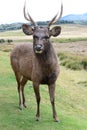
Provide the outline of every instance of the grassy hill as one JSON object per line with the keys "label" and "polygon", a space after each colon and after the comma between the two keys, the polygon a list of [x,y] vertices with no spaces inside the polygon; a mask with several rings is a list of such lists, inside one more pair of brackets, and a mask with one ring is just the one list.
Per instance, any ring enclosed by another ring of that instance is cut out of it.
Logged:
{"label": "grassy hill", "polygon": [[[0,130],[87,130],[87,70],[82,69],[78,70],[72,70],[65,67],[61,65],[60,67],[61,71],[58,79],[56,85],[56,96],[55,94],[57,112],[59,117],[60,121],[59,123],[54,122],[52,116],[52,110],[49,98],[48,89],[49,88],[45,85],[40,85],[41,99],[41,118],[40,122],[36,122],[35,120],[36,108],[36,101],[35,96],[32,85],[32,82],[28,82],[25,88],[25,94],[28,107],[27,109],[23,109],[23,111],[20,111],[18,107],[18,96],[16,80],[10,65],[9,55],[11,50],[15,44],[15,42],[11,43],[13,44],[8,44],[6,41],[4,44],[0,44]],[[22,42],[25,40],[26,41],[29,39],[23,35],[20,31],[15,31],[14,33],[12,32],[7,32],[1,33],[1,38],[5,39],[10,38],[16,41],[16,44],[18,44],[22,37]],[[75,59],[77,58],[75,54],[73,55],[69,51],[68,53],[64,52],[66,46],[71,45],[72,41],[71,40],[67,43],[63,43],[65,39],[60,39],[63,40],[59,45],[61,44],[63,49],[61,54],[64,58],[64,56],[67,56],[69,61],[70,56],[74,58]],[[62,36],[65,38],[67,31],[70,36],[76,35],[73,31],[72,26],[64,26],[63,32]],[[83,27],[81,26],[77,27],[81,32],[86,32]],[[69,50],[72,49],[71,46],[69,46]],[[79,36],[83,36],[79,32]],[[62,61],[60,56],[60,63]],[[85,56],[83,55],[82,54],[81,58]],[[59,47],[56,44],[55,47]],[[87,44],[85,44],[86,48]],[[74,43],[77,44],[77,42]]]}
{"label": "grassy hill", "polygon": [[41,118],[40,122],[36,122],[35,120],[36,108],[36,102],[34,93],[31,82],[28,82],[28,83],[25,88],[25,93],[28,106],[28,108],[27,109],[23,109],[23,111],[20,111],[18,107],[18,95],[17,91],[16,82],[14,75],[10,66],[9,56],[9,52],[6,52],[0,51],[0,130],[48,130],[58,130],[56,129],[63,130],[87,130],[87,71],[82,70],[76,71],[71,70],[61,66],[61,72],[57,81],[56,88],[56,102],[57,112],[60,119],[59,123],[54,122],[52,118],[52,112],[50,103],[49,98],[48,89],[46,85],[40,87],[42,101],[41,99]]}

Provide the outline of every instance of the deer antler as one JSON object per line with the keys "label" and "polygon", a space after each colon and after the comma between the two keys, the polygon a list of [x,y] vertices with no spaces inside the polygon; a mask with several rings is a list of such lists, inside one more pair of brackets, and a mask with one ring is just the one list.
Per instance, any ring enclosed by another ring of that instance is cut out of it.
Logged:
{"label": "deer antler", "polygon": [[25,0],[24,9],[23,7],[24,16],[26,20],[31,22],[34,26],[38,26],[37,25],[32,18],[28,12],[27,10],[27,15],[25,10],[26,8],[26,2]]}
{"label": "deer antler", "polygon": [[60,17],[61,18],[63,11],[63,4],[61,2],[61,11],[59,16],[58,19],[56,19],[58,15],[58,12],[49,23],[48,26],[49,27],[54,23],[57,21],[59,21]]}
{"label": "deer antler", "polygon": [[[37,25],[32,18],[28,12],[27,10],[27,15],[25,10],[26,8],[26,0],[25,2],[23,12],[24,12],[24,16],[27,21],[30,21],[36,28]],[[49,23],[48,26],[49,27],[54,23],[57,21],[59,21],[60,17],[61,18],[63,11],[63,4],[61,2],[61,9],[60,14],[58,18],[59,19],[56,19],[58,15],[58,12]]]}

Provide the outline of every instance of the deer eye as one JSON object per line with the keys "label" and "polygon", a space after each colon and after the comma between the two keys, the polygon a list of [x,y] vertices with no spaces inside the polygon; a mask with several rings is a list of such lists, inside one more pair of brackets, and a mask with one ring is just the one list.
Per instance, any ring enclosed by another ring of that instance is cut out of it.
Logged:
{"label": "deer eye", "polygon": [[48,40],[49,38],[50,37],[46,36],[42,38],[45,40]]}
{"label": "deer eye", "polygon": [[34,34],[33,39],[37,39],[35,40],[39,39],[39,37],[35,35]]}

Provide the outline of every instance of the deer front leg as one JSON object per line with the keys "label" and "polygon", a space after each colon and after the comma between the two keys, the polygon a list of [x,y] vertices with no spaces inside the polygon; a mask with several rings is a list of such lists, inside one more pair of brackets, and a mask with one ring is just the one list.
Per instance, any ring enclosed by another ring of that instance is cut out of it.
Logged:
{"label": "deer front leg", "polygon": [[52,105],[53,117],[56,122],[60,121],[59,120],[57,116],[56,110],[55,107],[55,84],[52,84],[47,87],[49,87],[49,91],[50,99]]}
{"label": "deer front leg", "polygon": [[21,88],[20,84],[19,83],[18,87],[19,99],[19,108],[21,111],[23,107],[22,103],[22,99]]}
{"label": "deer front leg", "polygon": [[39,85],[35,84],[33,84],[35,94],[37,103],[37,110],[36,117],[36,121],[39,121],[40,119],[40,96],[39,89]]}

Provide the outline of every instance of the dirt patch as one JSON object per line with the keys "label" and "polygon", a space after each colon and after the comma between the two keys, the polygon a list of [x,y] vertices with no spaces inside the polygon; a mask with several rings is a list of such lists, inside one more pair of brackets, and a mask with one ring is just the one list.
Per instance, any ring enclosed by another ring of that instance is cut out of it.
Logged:
{"label": "dirt patch", "polygon": [[[57,53],[60,52],[66,52],[75,53],[75,54],[87,56],[87,41],[79,41],[79,42],[65,43],[51,43],[53,44],[55,49]],[[20,44],[19,43],[5,44],[7,43],[3,44],[0,44],[0,50],[12,50],[12,49],[16,44]]]}
{"label": "dirt patch", "polygon": [[79,42],[65,43],[53,43],[55,48],[57,52],[69,52],[81,55],[83,55],[87,56],[87,41],[79,41]]}

